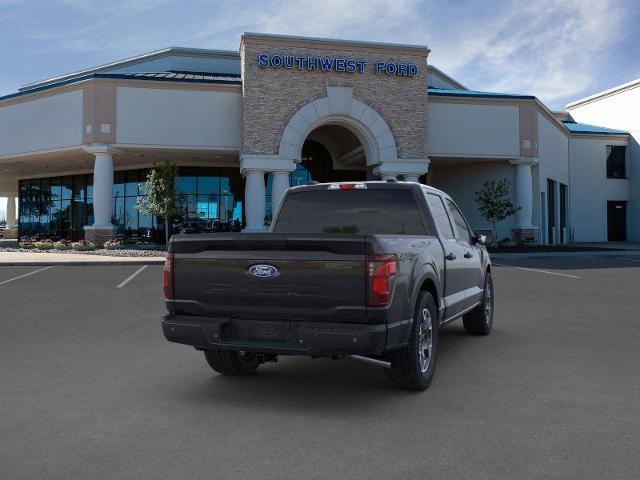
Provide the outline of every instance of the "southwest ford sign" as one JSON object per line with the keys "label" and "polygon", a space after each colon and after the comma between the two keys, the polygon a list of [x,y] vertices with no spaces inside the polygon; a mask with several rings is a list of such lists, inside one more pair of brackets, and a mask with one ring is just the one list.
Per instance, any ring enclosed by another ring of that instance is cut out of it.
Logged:
{"label": "southwest ford sign", "polygon": [[313,57],[289,55],[271,54],[260,54],[258,57],[258,65],[262,68],[269,68],[280,69],[335,72],[341,72],[353,74],[360,74],[365,72],[368,68],[372,68],[376,75],[384,74],[389,76],[412,77],[417,74],[417,65],[411,64],[378,61],[373,63],[372,67],[369,66],[367,61],[332,57]]}

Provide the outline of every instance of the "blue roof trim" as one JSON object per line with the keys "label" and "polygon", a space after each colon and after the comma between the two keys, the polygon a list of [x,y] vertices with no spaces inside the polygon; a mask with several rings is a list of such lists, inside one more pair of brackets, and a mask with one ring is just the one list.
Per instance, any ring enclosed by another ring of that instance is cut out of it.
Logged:
{"label": "blue roof trim", "polygon": [[568,121],[563,121],[564,125],[568,128],[571,133],[579,134],[620,135],[627,135],[630,133],[622,130],[618,130],[586,124]]}
{"label": "blue roof trim", "polygon": [[216,78],[204,79],[167,77],[157,77],[156,74],[126,74],[104,73],[94,73],[58,82],[11,94],[0,97],[0,101],[25,96],[34,93],[93,79],[105,78],[112,79],[143,80],[149,81],[170,82],[216,84],[234,84],[241,85],[243,81],[231,74]]}
{"label": "blue roof trim", "polygon": [[443,89],[436,88],[428,88],[427,90],[429,95],[442,96],[474,97],[477,98],[494,98],[517,99],[535,100],[537,98],[531,95],[527,95],[503,93],[488,92],[469,90]]}

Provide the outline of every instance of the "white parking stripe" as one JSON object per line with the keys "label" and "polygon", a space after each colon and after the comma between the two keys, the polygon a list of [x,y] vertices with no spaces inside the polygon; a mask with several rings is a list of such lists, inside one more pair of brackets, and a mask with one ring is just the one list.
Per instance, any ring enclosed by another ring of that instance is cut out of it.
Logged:
{"label": "white parking stripe", "polygon": [[499,266],[508,267],[524,270],[553,275],[562,276],[566,277],[579,279],[581,277],[574,275],[560,273],[543,270],[529,268],[510,265],[503,264],[499,264],[492,262],[493,265]]}
{"label": "white parking stripe", "polygon": [[0,286],[16,280],[35,274],[49,269],[53,267],[52,266],[48,266],[43,268],[21,275],[13,278],[0,282]]}
{"label": "white parking stripe", "polygon": [[118,289],[123,287],[140,273],[148,267],[148,265],[144,265],[118,285],[116,288],[118,288]]}

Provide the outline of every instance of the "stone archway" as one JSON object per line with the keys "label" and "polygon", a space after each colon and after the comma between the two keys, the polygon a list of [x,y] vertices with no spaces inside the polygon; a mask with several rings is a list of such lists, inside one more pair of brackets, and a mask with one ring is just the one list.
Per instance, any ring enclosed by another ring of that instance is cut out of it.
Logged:
{"label": "stone archway", "polygon": [[393,135],[387,123],[378,112],[363,102],[353,98],[352,88],[345,87],[327,86],[327,96],[307,103],[293,115],[284,129],[280,141],[278,156],[282,159],[300,162],[302,150],[305,141],[311,132],[324,125],[338,125],[349,129],[358,139],[362,145],[365,152],[367,166],[397,161],[397,149]]}

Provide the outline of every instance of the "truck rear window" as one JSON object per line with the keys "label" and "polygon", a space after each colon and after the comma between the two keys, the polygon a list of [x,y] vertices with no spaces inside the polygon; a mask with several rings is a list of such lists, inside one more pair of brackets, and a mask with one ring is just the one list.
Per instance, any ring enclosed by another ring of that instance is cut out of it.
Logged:
{"label": "truck rear window", "polygon": [[276,233],[311,233],[425,235],[425,230],[415,197],[409,189],[368,189],[366,190],[314,190],[289,193],[285,199],[273,230]]}

